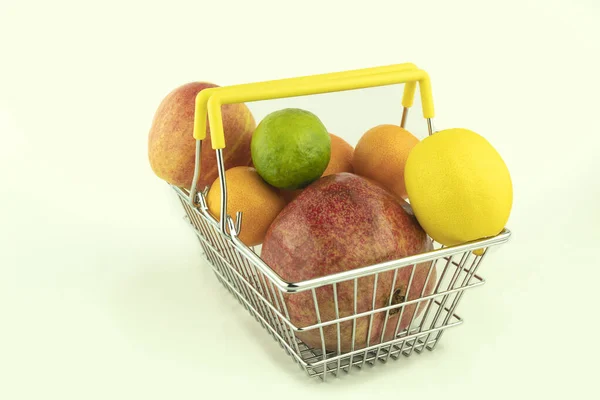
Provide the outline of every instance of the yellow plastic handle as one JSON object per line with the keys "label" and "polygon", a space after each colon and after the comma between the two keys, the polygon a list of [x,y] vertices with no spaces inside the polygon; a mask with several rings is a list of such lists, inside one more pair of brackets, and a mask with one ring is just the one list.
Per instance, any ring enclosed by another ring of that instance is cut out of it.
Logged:
{"label": "yellow plastic handle", "polygon": [[[418,69],[413,63],[404,63],[384,66],[321,74],[259,82],[257,83],[250,83],[235,85],[219,88],[211,88],[202,90],[196,97],[195,106],[196,115],[198,115],[200,110],[207,107],[208,100],[216,89],[241,90],[252,89],[258,85],[272,86],[275,85],[304,85],[319,80],[347,78],[365,75],[411,69]],[[416,84],[417,83],[413,82],[406,85],[403,100],[403,104],[406,108],[412,106]],[[206,129],[197,129],[200,125],[200,121],[196,120],[194,127],[194,138],[198,140],[204,140],[206,133]]]}
{"label": "yellow plastic handle", "polygon": [[[290,78],[229,86],[225,87],[229,90],[253,90],[258,85],[272,86],[277,85],[305,85],[319,80],[336,79],[346,79],[359,76],[413,69],[417,69],[416,65],[409,63],[403,63],[377,67],[366,68],[354,70]],[[195,111],[194,138],[197,140],[204,140],[206,136],[206,116],[207,102],[215,90],[224,88],[210,88],[202,91],[196,96]],[[405,85],[403,99],[402,103],[404,107],[410,108],[412,106],[416,87],[416,82],[410,82]]]}
{"label": "yellow plastic handle", "polygon": [[213,150],[225,148],[221,110],[221,105],[226,104],[282,98],[349,90],[402,83],[406,83],[403,99],[403,106],[408,107],[412,106],[416,83],[419,82],[424,116],[431,119],[434,115],[434,110],[429,78],[426,72],[418,69],[412,64],[400,64],[388,66],[325,74],[232,86],[207,89],[200,92],[196,98],[194,137],[198,140],[203,140],[206,135],[206,120],[208,112]]}

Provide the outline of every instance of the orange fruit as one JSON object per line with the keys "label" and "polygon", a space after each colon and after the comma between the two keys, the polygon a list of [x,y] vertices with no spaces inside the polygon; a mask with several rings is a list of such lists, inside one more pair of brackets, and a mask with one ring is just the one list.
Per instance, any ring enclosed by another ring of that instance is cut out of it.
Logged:
{"label": "orange fruit", "polygon": [[375,127],[367,131],[360,139],[355,149],[352,164],[355,173],[364,177],[374,180],[399,197],[406,199],[407,195],[404,179],[404,169],[410,151],[419,143],[419,139],[403,128],[397,125],[386,124]]}
{"label": "orange fruit", "polygon": [[[321,177],[342,172],[353,172],[352,161],[354,150],[354,148],[343,139],[335,135],[330,133],[331,143],[331,153],[330,160],[326,169],[323,173]],[[286,203],[288,203],[295,199],[304,189],[290,190],[281,189],[280,194]]]}
{"label": "orange fruit", "polygon": [[343,139],[335,135],[330,133],[331,143],[331,155],[330,160],[326,169],[321,176],[333,175],[332,174],[343,172],[353,172],[352,161],[354,150],[352,146]]}
{"label": "orange fruit", "polygon": [[[227,211],[230,216],[235,217],[236,212],[241,211],[243,215],[241,229],[239,236],[240,240],[248,246],[261,244],[270,225],[285,205],[285,201],[280,197],[276,189],[267,184],[258,174],[254,168],[242,166],[229,169],[225,173],[227,188]],[[217,178],[211,186],[206,198],[209,211],[216,219],[220,219],[220,199],[221,195],[220,178]]]}

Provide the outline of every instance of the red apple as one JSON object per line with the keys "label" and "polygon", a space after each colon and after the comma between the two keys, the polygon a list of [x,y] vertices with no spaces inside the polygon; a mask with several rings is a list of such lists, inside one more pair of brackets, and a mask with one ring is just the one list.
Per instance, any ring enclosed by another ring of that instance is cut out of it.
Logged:
{"label": "red apple", "polygon": [[[156,111],[149,134],[148,153],[151,166],[157,176],[174,185],[181,187],[190,188],[193,178],[195,163],[195,150],[196,142],[193,136],[193,128],[196,94],[202,90],[219,86],[214,84],[205,82],[193,82],[178,87],[165,97]],[[237,166],[247,166],[251,164],[250,145],[251,138],[256,125],[255,121],[249,109],[243,104],[222,105],[222,115],[226,147],[223,151],[225,170]],[[205,186],[209,185],[216,179],[218,174],[215,151],[211,148],[211,140],[207,122],[207,137],[203,142],[200,180],[198,184],[198,190],[202,190]]]}
{"label": "red apple", "polygon": [[[419,225],[408,204],[392,195],[374,182],[350,173],[339,173],[322,178],[308,187],[278,215],[266,235],[261,256],[268,265],[286,281],[296,282],[354,269],[431,250],[431,241]],[[378,274],[374,308],[387,307],[392,296],[392,304],[403,302],[413,266],[399,268],[393,290],[394,270]],[[285,301],[292,323],[299,327],[305,327],[318,323],[311,290],[285,295]],[[416,266],[408,298],[412,300],[420,297],[426,282],[425,295],[431,294],[436,278],[435,268],[427,279],[431,263],[423,263]],[[374,276],[357,279],[357,313],[373,310]],[[333,285],[316,289],[321,322],[336,320]],[[354,315],[354,280],[337,283],[339,317]],[[354,349],[366,348],[370,321],[370,317],[357,318]],[[369,345],[380,343],[386,316],[385,311],[373,315]],[[352,349],[352,321],[340,323],[340,347],[344,353]],[[319,328],[298,333],[298,337],[311,347],[322,348]],[[327,350],[337,351],[337,330],[335,324],[324,328],[325,346]],[[393,312],[388,317],[385,340],[392,340],[400,312]],[[416,303],[405,307],[400,324],[400,332],[409,325],[416,308]]]}

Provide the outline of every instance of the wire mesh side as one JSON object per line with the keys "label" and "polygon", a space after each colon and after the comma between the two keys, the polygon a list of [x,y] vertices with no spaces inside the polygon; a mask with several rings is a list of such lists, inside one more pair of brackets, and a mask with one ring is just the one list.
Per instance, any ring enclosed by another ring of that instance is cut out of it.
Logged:
{"label": "wire mesh side", "polygon": [[223,235],[215,224],[210,222],[200,211],[190,206],[186,199],[179,197],[186,212],[188,221],[194,230],[203,248],[206,258],[211,265],[217,278],[238,300],[249,312],[271,335],[281,346],[284,350],[299,363],[306,354],[307,348],[301,347],[301,343],[296,339],[294,331],[289,325],[289,319],[281,291],[275,286],[267,276],[257,269],[255,265],[236,248],[234,244]]}
{"label": "wire mesh side", "polygon": [[[361,368],[378,360],[385,362],[391,357],[396,360],[400,355],[409,356],[414,352],[420,353],[425,348],[433,350],[446,328],[459,325],[462,321],[455,312],[464,290],[482,284],[483,280],[475,274],[482,258],[467,252],[447,259],[439,259],[425,265],[415,265],[399,268],[388,273],[332,284],[330,291],[320,288],[311,290],[312,303],[316,323],[302,330],[298,335],[313,349],[314,356],[305,360],[308,364],[310,373],[325,379],[328,374],[338,375],[340,371],[350,372],[352,365]],[[438,277],[438,263],[442,272]],[[329,312],[324,311],[332,307],[336,308]],[[301,293],[288,295],[298,297]],[[346,289],[339,289],[346,284]],[[306,297],[299,301],[306,302]],[[352,296],[348,302],[348,295]]]}

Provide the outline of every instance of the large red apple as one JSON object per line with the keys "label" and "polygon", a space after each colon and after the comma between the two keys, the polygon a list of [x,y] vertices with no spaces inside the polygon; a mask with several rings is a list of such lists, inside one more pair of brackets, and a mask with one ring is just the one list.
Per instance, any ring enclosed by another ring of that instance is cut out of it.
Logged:
{"label": "large red apple", "polygon": [[[265,262],[284,279],[291,282],[306,280],[420,253],[431,249],[431,242],[418,223],[407,203],[397,198],[375,183],[351,173],[339,173],[322,178],[308,187],[278,215],[266,235],[261,255]],[[399,268],[393,290],[394,271],[380,273],[377,280],[375,309],[388,306],[391,296],[393,305],[404,301],[413,266]],[[311,290],[287,295],[285,301],[292,322],[300,328],[318,323]],[[386,316],[385,311],[373,315],[372,324],[369,316],[357,319],[354,349],[364,348],[367,344],[369,325],[372,325],[369,345],[380,344]],[[435,268],[427,279],[431,263],[416,265],[408,299],[420,298],[426,280],[425,295],[431,294],[436,278]],[[373,309],[374,276],[358,278],[356,307],[359,314]],[[316,289],[321,322],[336,320],[333,285]],[[339,317],[354,315],[354,280],[337,283]],[[340,323],[340,348],[344,352],[352,349],[352,321]],[[298,333],[298,337],[311,347],[322,348],[319,328]],[[337,351],[337,330],[335,324],[324,328],[325,346],[327,350]],[[391,312],[388,318],[384,341],[393,338],[400,312]],[[400,324],[400,332],[408,326],[416,309],[416,303],[405,307]]]}
{"label": "large red apple", "polygon": [[[165,97],[156,111],[149,134],[148,153],[151,166],[157,176],[170,183],[180,187],[190,188],[193,178],[195,162],[195,150],[196,142],[193,136],[193,127],[196,95],[204,89],[218,86],[214,84],[205,82],[192,82],[176,88]],[[222,105],[222,115],[226,147],[223,151],[225,170],[237,166],[247,166],[251,164],[250,145],[251,138],[256,125],[255,121],[249,109],[243,104]],[[201,173],[198,185],[199,190],[212,183],[218,175],[216,156],[212,146],[209,129],[202,150]]]}

